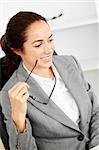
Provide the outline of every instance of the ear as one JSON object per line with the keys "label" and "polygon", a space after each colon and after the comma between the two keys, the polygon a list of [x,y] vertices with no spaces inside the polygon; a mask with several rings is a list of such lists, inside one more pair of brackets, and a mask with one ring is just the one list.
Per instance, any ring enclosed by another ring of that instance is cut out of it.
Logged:
{"label": "ear", "polygon": [[11,48],[13,51],[15,53],[20,56],[21,56],[22,52],[21,49],[17,48]]}

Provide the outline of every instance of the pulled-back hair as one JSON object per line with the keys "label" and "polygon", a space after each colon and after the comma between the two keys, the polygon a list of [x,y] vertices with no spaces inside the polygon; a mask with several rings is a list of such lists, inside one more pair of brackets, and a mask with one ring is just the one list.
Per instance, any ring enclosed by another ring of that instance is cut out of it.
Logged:
{"label": "pulled-back hair", "polygon": [[22,11],[18,13],[11,18],[8,23],[7,26],[5,34],[1,37],[0,42],[1,47],[4,52],[5,52],[6,56],[4,59],[3,65],[6,65],[8,70],[7,71],[5,70],[7,75],[8,72],[8,76],[12,76],[11,75],[16,68],[18,67],[21,60],[21,57],[14,53],[12,49],[14,48],[19,49],[22,51],[23,51],[23,44],[26,40],[26,32],[29,26],[33,23],[37,21],[42,21],[40,20],[47,22],[45,18],[38,14],[33,12],[24,11],[24,12]]}

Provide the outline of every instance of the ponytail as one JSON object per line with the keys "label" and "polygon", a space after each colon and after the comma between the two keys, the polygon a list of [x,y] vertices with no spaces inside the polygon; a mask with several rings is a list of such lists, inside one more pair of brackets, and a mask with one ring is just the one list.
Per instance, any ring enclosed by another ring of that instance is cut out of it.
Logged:
{"label": "ponytail", "polygon": [[3,70],[4,76],[5,74],[6,78],[10,78],[10,77],[12,74],[18,67],[21,60],[21,57],[14,53],[12,49],[11,50],[10,45],[7,38],[6,34],[2,36],[0,40],[1,47],[5,54],[6,55],[3,60],[2,64],[2,68],[4,68]]}

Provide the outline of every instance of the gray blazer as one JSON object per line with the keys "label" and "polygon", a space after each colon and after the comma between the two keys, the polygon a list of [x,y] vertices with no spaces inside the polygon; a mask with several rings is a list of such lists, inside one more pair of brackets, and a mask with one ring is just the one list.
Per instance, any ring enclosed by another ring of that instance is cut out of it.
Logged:
{"label": "gray blazer", "polygon": [[52,100],[48,98],[48,96],[39,85],[32,77],[29,78],[28,83],[30,85],[29,92],[30,96],[27,102],[28,107],[26,119],[27,124],[26,129],[22,134],[19,133],[11,119],[11,108],[7,92],[16,82],[22,81],[24,82],[28,75],[21,63],[18,69],[14,73],[10,79],[6,84],[0,93],[0,99],[3,113],[5,117],[5,121],[9,138],[9,144],[11,150],[17,150],[15,149],[22,150],[86,150],[99,144],[99,102],[96,98],[94,93],[91,88],[91,87],[85,80],[82,72],[80,67],[74,57],[70,56],[53,56],[53,62],[59,73],[64,82],[65,86],[67,87],[74,98],[79,108],[80,116],[79,129],[75,123],[58,108]]}

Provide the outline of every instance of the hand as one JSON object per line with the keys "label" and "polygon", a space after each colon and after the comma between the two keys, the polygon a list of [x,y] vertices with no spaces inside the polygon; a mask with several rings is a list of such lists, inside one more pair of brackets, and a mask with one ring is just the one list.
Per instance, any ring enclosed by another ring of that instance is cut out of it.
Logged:
{"label": "hand", "polygon": [[17,127],[20,131],[20,132],[24,130],[25,126],[25,119],[27,111],[27,100],[29,96],[28,90],[29,86],[27,83],[23,82],[19,82],[17,83],[8,91],[8,95],[11,103],[12,117],[12,119]]}

